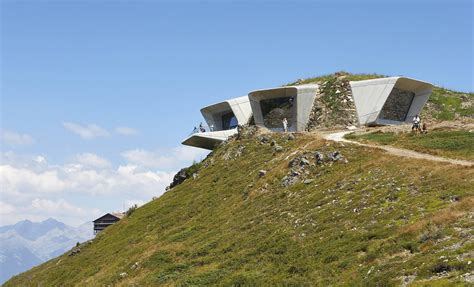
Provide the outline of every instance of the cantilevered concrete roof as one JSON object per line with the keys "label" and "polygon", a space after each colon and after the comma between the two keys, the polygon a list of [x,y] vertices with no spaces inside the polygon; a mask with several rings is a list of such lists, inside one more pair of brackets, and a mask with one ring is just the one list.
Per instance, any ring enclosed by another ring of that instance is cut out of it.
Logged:
{"label": "cantilevered concrete roof", "polygon": [[420,113],[424,105],[427,101],[433,88],[432,84],[422,81],[402,76],[359,81],[351,81],[350,83],[354,100],[358,115],[360,125],[372,125],[395,124],[400,124],[400,121],[389,121],[381,119],[380,115],[383,107],[394,88],[413,92],[415,95],[411,104],[404,122],[410,122],[415,115]]}
{"label": "cantilevered concrete roof", "polygon": [[231,136],[237,133],[237,129],[232,129],[228,130],[210,132],[196,133],[191,135],[182,142],[181,144],[196,147],[212,150],[221,143],[226,140]]}
{"label": "cantilevered concrete roof", "polygon": [[298,131],[303,131],[307,125],[318,87],[316,84],[309,84],[307,85],[289,86],[274,88],[251,91],[248,96],[252,110],[255,123],[258,126],[264,126],[264,119],[260,103],[260,101],[267,99],[289,97],[294,97],[294,102],[295,108],[293,112],[293,122],[288,125],[293,127],[289,130]]}
{"label": "cantilevered concrete roof", "polygon": [[247,123],[253,113],[250,107],[249,100],[247,96],[240,97],[231,99],[208,106],[201,109],[201,112],[205,120],[209,126],[214,126],[214,130],[222,130],[222,125],[220,117],[225,113],[232,112],[236,118],[238,123],[242,125]]}
{"label": "cantilevered concrete roof", "polygon": [[231,113],[235,116],[238,125],[242,125],[247,124],[252,114],[252,112],[249,101],[247,96],[240,97],[231,99],[202,108],[201,112],[205,120],[209,127],[213,127],[213,131],[200,132],[192,134],[182,142],[182,144],[211,150],[216,146],[227,139],[238,132],[236,128],[225,130],[224,131],[222,121],[222,116]]}

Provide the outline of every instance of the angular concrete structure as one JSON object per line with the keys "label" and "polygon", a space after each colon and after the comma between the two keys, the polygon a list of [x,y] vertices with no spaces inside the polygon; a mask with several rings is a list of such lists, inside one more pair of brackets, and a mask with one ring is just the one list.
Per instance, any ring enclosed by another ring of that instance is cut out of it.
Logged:
{"label": "angular concrete structure", "polygon": [[304,131],[308,122],[318,87],[315,83],[310,85],[290,86],[277,88],[251,91],[248,96],[252,108],[255,125],[263,127],[273,131],[283,131],[283,125],[282,121],[285,117],[288,122],[288,131]]}
{"label": "angular concrete structure", "polygon": [[360,81],[351,81],[350,83],[360,125],[385,125],[410,123],[415,115],[420,113],[424,105],[427,101],[431,93],[433,86],[429,83],[405,77],[390,77],[386,78]]}
{"label": "angular concrete structure", "polygon": [[[210,129],[203,132],[194,133],[181,143],[183,144],[212,150],[216,146],[238,132],[236,126],[247,124],[252,115],[255,125],[277,132],[283,131],[283,119],[287,118],[289,132],[306,130],[319,86],[316,84],[288,86],[269,89],[258,90],[250,92],[247,97],[242,97],[229,100],[203,108],[201,112]],[[410,123],[415,115],[420,113],[424,105],[427,101],[432,91],[433,86],[429,83],[405,77],[390,77],[377,79],[350,82],[352,94],[360,125],[386,125]]]}
{"label": "angular concrete structure", "polygon": [[237,133],[237,126],[247,124],[252,114],[252,112],[247,95],[242,97],[232,99],[202,108],[201,112],[209,128],[204,132],[196,132],[192,134],[182,142],[182,144],[211,150],[216,146],[227,139],[231,136]]}

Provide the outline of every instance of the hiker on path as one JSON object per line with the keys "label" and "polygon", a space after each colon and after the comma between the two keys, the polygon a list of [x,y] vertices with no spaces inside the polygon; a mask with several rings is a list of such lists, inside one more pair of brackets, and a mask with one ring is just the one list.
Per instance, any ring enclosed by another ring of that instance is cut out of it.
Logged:
{"label": "hiker on path", "polygon": [[283,118],[282,122],[283,126],[283,129],[285,133],[288,131],[288,123],[286,118]]}

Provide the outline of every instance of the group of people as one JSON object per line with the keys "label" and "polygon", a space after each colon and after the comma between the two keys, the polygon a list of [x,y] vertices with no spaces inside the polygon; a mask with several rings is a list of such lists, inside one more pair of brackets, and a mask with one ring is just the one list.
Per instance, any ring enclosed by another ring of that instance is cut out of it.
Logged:
{"label": "group of people", "polygon": [[[202,133],[206,132],[206,128],[204,126],[202,122],[201,122],[198,128],[196,127],[194,127],[193,132],[193,133],[197,133],[198,132]],[[213,131],[213,125],[210,126],[210,131]]]}
{"label": "group of people", "polygon": [[413,123],[412,128],[412,132],[413,130],[416,134],[418,132],[423,133],[423,134],[428,132],[426,123],[422,123],[421,120],[421,119],[418,114],[413,118],[412,123]]}

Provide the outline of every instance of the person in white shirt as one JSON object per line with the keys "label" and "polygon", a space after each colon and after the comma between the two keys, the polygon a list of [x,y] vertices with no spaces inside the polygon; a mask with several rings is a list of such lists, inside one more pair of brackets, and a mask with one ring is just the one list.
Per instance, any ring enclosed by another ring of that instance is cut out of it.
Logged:
{"label": "person in white shirt", "polygon": [[283,129],[285,133],[288,131],[288,123],[286,118],[283,118],[282,122],[283,124]]}
{"label": "person in white shirt", "polygon": [[420,127],[421,119],[417,113],[413,119],[412,132],[413,130],[417,131],[420,131]]}

